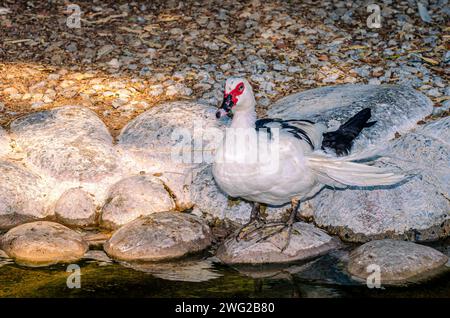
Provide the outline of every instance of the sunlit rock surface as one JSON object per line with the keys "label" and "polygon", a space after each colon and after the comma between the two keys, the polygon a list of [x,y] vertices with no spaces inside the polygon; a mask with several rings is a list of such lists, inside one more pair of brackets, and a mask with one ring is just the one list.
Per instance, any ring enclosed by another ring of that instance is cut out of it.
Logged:
{"label": "sunlit rock surface", "polygon": [[26,160],[47,174],[59,180],[71,180],[96,182],[111,174],[118,167],[116,155],[112,147],[112,138],[104,123],[89,109],[76,106],[65,106],[59,108],[30,114],[15,120],[10,125],[11,135],[27,155]]}
{"label": "sunlit rock surface", "polygon": [[124,226],[115,232],[111,239],[107,241],[104,247],[109,256],[117,260],[132,261],[153,261],[164,260],[178,257],[203,250],[211,244],[212,240],[212,235],[210,229],[202,219],[195,216],[184,213],[174,212],[161,212],[152,214],[148,216],[142,217]]}
{"label": "sunlit rock surface", "polygon": [[[448,260],[447,256],[432,248],[410,242],[391,240],[381,240],[377,241],[372,241],[361,246],[356,249],[350,254],[347,268],[349,273],[360,279],[365,280],[379,270],[381,285],[386,284],[401,284],[418,281],[432,276],[446,270],[444,266]],[[372,279],[370,280],[373,284],[376,282]]]}
{"label": "sunlit rock surface", "polygon": [[175,206],[173,201],[169,193],[165,188],[163,183],[155,177],[143,175],[127,177],[113,185],[110,190],[105,204],[102,210],[100,226],[107,228],[115,229],[127,223],[132,221],[141,216],[148,215],[156,212],[160,212],[172,210]]}
{"label": "sunlit rock surface", "polygon": [[71,226],[86,227],[95,225],[96,219],[96,206],[92,195],[80,188],[73,188],[64,192],[56,203],[55,209],[55,213],[57,220],[64,224]]}
{"label": "sunlit rock surface", "polygon": [[387,143],[386,157],[379,160],[377,165],[390,167],[395,170],[412,175],[408,180],[399,185],[376,189],[349,189],[336,191],[331,189],[325,189],[308,203],[316,224],[340,236],[343,240],[362,242],[372,239],[389,238],[398,238],[419,241],[436,240],[447,236],[450,232],[450,145],[448,141],[450,137],[450,118],[448,117],[416,129],[399,138]]}
{"label": "sunlit rock surface", "polygon": [[415,127],[416,123],[431,113],[433,108],[432,102],[424,95],[409,87],[397,85],[363,85],[348,84],[314,89],[291,95],[281,99],[272,105],[268,111],[268,116],[286,119],[298,118],[326,123],[329,128],[333,130],[364,108],[369,107],[372,111],[371,120],[378,122],[369,129],[364,129],[354,142],[352,153],[363,150],[369,145],[379,146],[395,136],[396,132],[403,133]]}
{"label": "sunlit rock surface", "polygon": [[181,209],[191,207],[193,203],[190,195],[190,185],[192,181],[191,168],[212,162],[212,154],[218,142],[222,140],[220,133],[224,127],[215,117],[216,108],[193,102],[171,102],[152,108],[131,121],[123,130],[118,138],[118,146],[132,155],[138,165],[140,164],[143,170],[159,174],[161,179],[169,186],[175,195],[177,204]]}
{"label": "sunlit rock surface", "polygon": [[331,250],[336,249],[339,245],[338,241],[334,239],[323,231],[317,228],[313,225],[301,222],[297,222],[293,226],[290,242],[286,249],[282,251],[287,239],[287,229],[276,234],[266,239],[263,238],[273,230],[273,228],[265,228],[248,234],[248,237],[238,240],[233,236],[226,240],[218,250],[217,257],[227,264],[251,264],[274,263],[282,263],[307,259],[315,257],[326,253]]}
{"label": "sunlit rock surface", "polygon": [[12,258],[18,263],[29,266],[47,266],[53,264],[74,262],[82,258],[84,254],[88,249],[88,245],[78,233],[58,223],[43,221],[39,221],[20,225],[10,230],[3,236],[0,244],[2,249]]}
{"label": "sunlit rock surface", "polygon": [[7,161],[0,160],[0,229],[8,229],[24,222],[46,217],[49,213],[46,211],[45,206],[47,198],[45,184],[40,176],[35,174],[18,164]]}

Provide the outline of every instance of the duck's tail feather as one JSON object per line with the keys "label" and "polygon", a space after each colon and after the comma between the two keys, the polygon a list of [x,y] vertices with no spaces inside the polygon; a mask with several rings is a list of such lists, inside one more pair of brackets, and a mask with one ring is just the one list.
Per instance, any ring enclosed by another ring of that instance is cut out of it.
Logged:
{"label": "duck's tail feather", "polygon": [[338,158],[328,157],[320,155],[312,155],[308,157],[309,165],[318,176],[321,183],[331,186],[338,187],[345,185],[350,186],[368,187],[375,186],[386,186],[395,184],[402,181],[407,177],[403,174],[399,174],[385,168],[381,168],[365,164],[352,162],[352,159]]}
{"label": "duck's tail feather", "polygon": [[336,131],[328,132],[323,134],[322,149],[328,148],[333,149],[335,153],[339,156],[347,155],[349,153],[353,143],[353,141],[361,132],[365,128],[370,127],[376,123],[376,121],[369,122],[371,115],[371,108],[365,108],[359,112],[342,125]]}

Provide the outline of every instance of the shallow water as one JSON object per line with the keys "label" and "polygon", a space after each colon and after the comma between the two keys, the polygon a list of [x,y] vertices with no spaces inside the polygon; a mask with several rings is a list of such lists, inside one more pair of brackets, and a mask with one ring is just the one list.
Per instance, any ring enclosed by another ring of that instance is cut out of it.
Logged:
{"label": "shallow water", "polygon": [[84,260],[78,263],[81,269],[81,288],[68,289],[66,282],[71,273],[66,272],[67,265],[56,265],[44,268],[26,268],[13,263],[0,266],[0,297],[314,297],[450,297],[450,272],[425,283],[419,284],[411,284],[401,287],[384,287],[380,289],[371,289],[355,281],[345,273],[345,251],[338,251],[308,262],[279,266],[260,266],[232,267],[221,264],[214,258],[203,256],[169,263],[149,264],[122,264]]}

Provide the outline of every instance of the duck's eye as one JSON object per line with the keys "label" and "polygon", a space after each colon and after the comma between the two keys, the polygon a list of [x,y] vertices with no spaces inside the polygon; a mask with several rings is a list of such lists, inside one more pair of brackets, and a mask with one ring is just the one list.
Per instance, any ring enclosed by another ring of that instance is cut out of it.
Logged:
{"label": "duck's eye", "polygon": [[241,84],[238,89],[240,90],[238,91],[243,91],[244,90],[244,86],[245,85]]}

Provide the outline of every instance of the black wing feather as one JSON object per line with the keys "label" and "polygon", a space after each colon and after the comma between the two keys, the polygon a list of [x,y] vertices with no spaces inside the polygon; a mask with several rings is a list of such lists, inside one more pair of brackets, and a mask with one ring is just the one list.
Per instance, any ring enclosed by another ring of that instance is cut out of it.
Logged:
{"label": "black wing feather", "polygon": [[280,124],[280,128],[291,134],[295,137],[301,140],[306,141],[310,145],[313,150],[314,146],[310,138],[306,132],[302,129],[293,125],[288,124],[294,122],[307,122],[311,124],[315,124],[308,120],[298,120],[296,119],[284,120],[277,118],[263,118],[265,119],[260,119],[255,122],[255,126],[257,131],[261,129],[266,129],[271,139],[272,134],[271,131],[271,127],[268,127],[267,124],[276,123]]}

